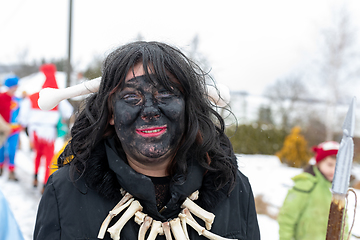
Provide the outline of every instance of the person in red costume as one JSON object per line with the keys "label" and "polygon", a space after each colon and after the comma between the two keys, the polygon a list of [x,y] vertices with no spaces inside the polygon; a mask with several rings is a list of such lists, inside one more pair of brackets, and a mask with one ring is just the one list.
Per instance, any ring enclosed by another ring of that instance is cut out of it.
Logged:
{"label": "person in red costume", "polygon": [[[44,111],[39,108],[37,101],[39,97],[39,92],[36,92],[24,100],[20,113],[20,122],[23,127],[27,127],[30,139],[34,147],[36,153],[34,163],[34,177],[33,186],[37,188],[38,182],[38,175],[41,158],[45,157],[45,164],[44,187],[46,183],[50,173],[49,167],[54,153],[54,145],[57,135],[57,125],[60,118],[69,119],[73,112],[73,108],[68,101],[63,101],[57,106],[49,111]],[[53,64],[45,64],[40,67],[40,71],[44,73],[45,77],[45,81],[41,89],[48,88],[58,88],[55,75],[56,71],[56,66]]]}

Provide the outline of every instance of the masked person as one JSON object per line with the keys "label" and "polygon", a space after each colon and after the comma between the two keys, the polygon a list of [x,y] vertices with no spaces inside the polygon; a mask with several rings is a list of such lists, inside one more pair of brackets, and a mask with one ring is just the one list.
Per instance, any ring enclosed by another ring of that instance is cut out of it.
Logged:
{"label": "masked person", "polygon": [[[77,117],[71,131],[71,139],[57,162],[62,166],[50,176],[39,206],[33,239],[97,239],[102,222],[122,197],[120,189],[131,195],[141,206],[140,212],[165,225],[172,220],[177,220],[187,197],[198,190],[199,194],[195,203],[208,212],[215,215],[211,228],[207,232],[231,239],[260,239],[253,195],[249,181],[238,169],[237,162],[230,143],[224,132],[224,122],[220,115],[214,110],[206,94],[205,83],[205,75],[198,66],[188,59],[177,49],[165,44],[156,42],[134,42],[115,49],[105,60],[99,90],[91,95]],[[112,236],[113,239],[137,239],[140,227],[130,216],[118,236]],[[206,239],[187,224],[187,231],[190,239]],[[127,214],[132,205],[110,221],[109,227],[113,226],[119,218]],[[106,232],[100,238],[111,239],[110,233]],[[197,222],[203,227],[205,223],[194,215]],[[160,235],[155,239],[166,239]],[[151,234],[152,226],[147,234]]]}
{"label": "masked person", "polygon": [[312,148],[315,153],[315,158],[316,164],[307,166],[302,173],[292,178],[294,182],[293,188],[289,190],[278,217],[279,229],[279,240],[300,240],[304,239],[322,240],[326,238],[327,226],[332,195],[331,191],[332,181],[334,176],[336,163],[336,154],[338,153],[339,143],[332,141],[326,141]]}

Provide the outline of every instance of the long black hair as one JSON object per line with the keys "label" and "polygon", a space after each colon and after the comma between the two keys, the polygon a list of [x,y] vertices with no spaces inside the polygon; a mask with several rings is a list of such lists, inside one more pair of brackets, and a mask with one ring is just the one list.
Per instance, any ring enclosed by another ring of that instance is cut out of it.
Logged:
{"label": "long black hair", "polygon": [[[114,94],[123,88],[126,75],[138,63],[142,62],[146,75],[152,80],[155,76],[157,81],[170,91],[174,87],[182,92],[185,102],[185,113],[186,129],[175,157],[169,165],[168,170],[169,175],[180,174],[186,175],[188,160],[191,154],[209,173],[215,173],[214,184],[218,189],[228,185],[230,191],[235,183],[236,167],[231,158],[232,148],[230,142],[224,133],[224,120],[214,109],[206,94],[206,87],[205,83],[207,74],[196,64],[176,48],[163,43],[138,41],[121,46],[109,54],[103,64],[101,84],[98,92],[92,94],[87,100],[80,112],[71,130],[71,139],[57,163],[62,166],[70,161],[72,172],[76,171],[82,173],[86,170],[88,160],[95,147],[106,138],[116,135],[114,127],[108,123],[113,115],[112,102]],[[117,141],[119,150],[123,149],[121,143]],[[169,74],[177,80],[172,81]]]}

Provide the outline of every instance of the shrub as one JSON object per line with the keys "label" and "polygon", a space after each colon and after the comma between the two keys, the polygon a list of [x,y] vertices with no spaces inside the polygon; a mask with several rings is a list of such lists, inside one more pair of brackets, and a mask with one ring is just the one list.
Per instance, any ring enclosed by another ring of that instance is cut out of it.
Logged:
{"label": "shrub", "polygon": [[273,155],[282,148],[283,142],[285,138],[286,134],[285,130],[279,129],[274,128],[273,125],[268,124],[264,124],[260,125],[255,123],[250,125],[239,125],[236,129],[236,126],[231,126],[226,129],[226,133],[229,137],[234,149],[234,153],[251,154],[262,154]]}
{"label": "shrub", "polygon": [[296,127],[292,128],[291,133],[287,136],[286,136],[282,149],[278,152],[276,154],[279,158],[281,162],[287,164],[288,166],[300,168],[298,167],[304,167],[309,161],[311,157],[311,154],[309,153],[307,141],[305,139],[300,133],[301,129],[300,127]]}

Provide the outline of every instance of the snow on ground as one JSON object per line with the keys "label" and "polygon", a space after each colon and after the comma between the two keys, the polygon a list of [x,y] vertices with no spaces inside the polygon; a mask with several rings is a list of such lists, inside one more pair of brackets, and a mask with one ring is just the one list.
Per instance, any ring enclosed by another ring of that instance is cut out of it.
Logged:
{"label": "snow on ground", "polygon": [[16,161],[17,166],[16,170],[16,174],[19,180],[18,182],[8,181],[8,172],[4,170],[4,174],[0,178],[0,188],[8,202],[20,227],[20,228],[23,233],[25,240],[29,240],[32,239],[32,234],[34,227],[36,215],[36,210],[41,196],[40,192],[40,188],[36,189],[32,187],[33,166],[31,158],[29,157],[33,155],[25,152],[19,151],[17,152]]}
{"label": "snow on ground", "polygon": [[[302,169],[288,167],[280,162],[276,156],[256,155],[238,155],[238,161],[239,169],[248,177],[254,193],[254,196],[263,195],[263,200],[270,204],[269,212],[276,215],[278,212],[286,196],[288,189],[292,187],[293,183],[291,179],[294,176],[302,172]],[[265,215],[259,214],[258,217],[262,239],[271,240],[276,240],[279,238],[278,233],[279,228],[277,222]],[[360,190],[355,190],[358,197],[358,201],[355,221],[352,233],[353,235],[360,236]],[[348,209],[348,213],[349,225],[351,225],[353,218],[353,214],[355,203],[353,193],[349,194]],[[352,173],[356,175],[359,180],[360,177],[360,165],[354,164]],[[358,239],[353,236],[349,239],[354,240]]]}
{"label": "snow on ground", "polygon": [[[38,175],[39,184],[37,188],[33,188],[33,178],[34,166],[33,162],[34,156],[34,152],[30,150],[30,147],[28,139],[23,131],[20,135],[21,149],[16,152],[15,165],[16,163],[16,175],[19,180],[18,182],[8,181],[8,171],[4,167],[4,172],[0,179],[0,188],[8,202],[24,236],[24,240],[31,240],[33,235],[33,231],[35,223],[37,209],[41,196],[41,192],[44,172],[43,161],[41,164]],[[63,143],[62,139],[58,139],[55,144],[55,149],[59,150]]]}
{"label": "snow on ground", "polygon": [[[40,191],[42,186],[41,185],[37,188],[32,188],[33,166],[33,158],[34,154],[28,147],[28,143],[23,135],[22,138],[22,149],[17,151],[16,160],[17,167],[16,172],[20,182],[11,182],[7,180],[8,175],[7,170],[0,178],[0,189],[4,194],[8,201],[24,235],[25,240],[31,240],[35,222],[37,207],[41,197]],[[276,215],[283,202],[288,190],[292,185],[291,178],[302,171],[302,169],[290,168],[280,163],[276,156],[256,155],[238,155],[239,168],[249,179],[255,196],[262,195],[264,200],[270,204],[270,212]],[[277,221],[265,215],[259,214],[258,217],[262,239],[271,240],[278,240],[278,226]],[[353,234],[360,236],[360,204],[358,204],[357,213]],[[349,201],[349,220],[353,219],[354,196],[350,194]],[[353,172],[360,173],[360,166],[356,165]],[[38,176],[42,176],[44,170],[42,167]],[[360,200],[360,191],[356,190],[357,194]],[[56,146],[62,146],[60,141]],[[350,240],[357,240],[353,236]]]}

